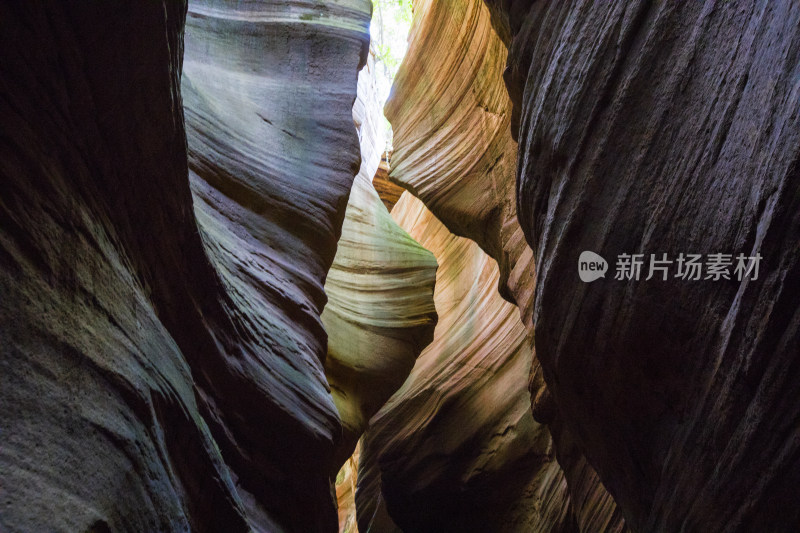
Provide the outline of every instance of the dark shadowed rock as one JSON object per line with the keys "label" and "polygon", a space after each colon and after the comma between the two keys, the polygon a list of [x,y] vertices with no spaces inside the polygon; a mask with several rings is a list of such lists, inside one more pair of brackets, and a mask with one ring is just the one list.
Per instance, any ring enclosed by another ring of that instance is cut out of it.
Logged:
{"label": "dark shadowed rock", "polygon": [[[800,7],[796,2],[585,2],[513,2],[493,0],[497,26],[508,30],[511,46],[506,80],[515,107],[512,128],[519,142],[519,219],[538,262],[534,317],[537,355],[563,421],[622,509],[627,521],[637,531],[796,531],[800,526],[800,509],[795,504],[800,472],[800,334],[800,253],[799,107]],[[620,253],[762,255],[758,279],[708,281],[617,281],[611,276],[585,285],[576,273],[578,255],[585,250],[597,252],[613,264]]]}
{"label": "dark shadowed rock", "polygon": [[202,418],[188,361],[199,359],[201,342],[210,337],[208,323],[221,330],[227,325],[217,299],[222,292],[215,273],[205,256],[192,216],[179,85],[185,4],[63,6],[60,2],[16,3],[0,6],[2,59],[0,167],[0,335],[2,339],[2,368],[0,372],[2,527],[10,531],[184,531],[247,530],[247,523],[230,476]]}
{"label": "dark shadowed rock", "polygon": [[6,3],[0,8],[1,75],[0,198],[0,432],[0,525],[9,531],[281,531],[335,531],[337,518],[328,474],[341,429],[323,371],[326,341],[319,317],[325,301],[322,285],[333,255],[359,153],[351,112],[358,68],[365,56],[369,2],[357,1],[294,9],[292,3],[192,3],[185,88],[190,139],[191,191],[189,183],[180,86],[185,2],[112,4]]}

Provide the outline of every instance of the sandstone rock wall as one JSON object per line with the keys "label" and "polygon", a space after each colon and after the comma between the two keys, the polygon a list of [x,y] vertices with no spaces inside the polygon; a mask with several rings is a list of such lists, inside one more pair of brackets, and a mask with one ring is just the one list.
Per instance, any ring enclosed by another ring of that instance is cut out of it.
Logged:
{"label": "sandstone rock wall", "polygon": [[0,385],[2,504],[0,523],[5,531],[140,531],[335,531],[336,514],[329,476],[341,428],[323,370],[327,342],[319,317],[325,302],[323,281],[333,258],[350,186],[361,159],[352,116],[357,73],[366,56],[369,1],[344,0],[310,5],[306,2],[192,2],[189,8],[183,92],[189,148],[188,166],[181,91],[185,3],[80,4],[11,2],[1,5],[0,135],[0,331],[2,335]]}
{"label": "sandstone rock wall", "polygon": [[338,511],[339,525],[339,533],[358,533],[357,516],[355,498],[356,488],[358,476],[358,466],[360,454],[358,444],[351,457],[347,459],[337,475],[335,482]]}
{"label": "sandstone rock wall", "polygon": [[329,479],[341,434],[340,420],[331,397],[323,366],[327,341],[320,317],[326,299],[322,284],[332,261],[352,181],[361,161],[352,115],[358,69],[365,63],[370,4],[359,0],[332,2],[311,6],[304,2],[238,3],[199,0],[190,4],[187,23],[183,87],[189,145],[189,167],[197,217],[206,248],[236,307],[229,310],[239,332],[235,356],[209,376],[210,403],[207,415],[223,454],[238,476],[239,488],[256,507],[254,514],[272,514],[293,531],[335,528],[336,519]]}
{"label": "sandstone rock wall", "polygon": [[523,310],[529,309],[533,291],[533,258],[516,219],[514,176],[516,165],[516,145],[510,134],[510,103],[502,78],[507,53],[506,48],[493,29],[487,8],[479,0],[459,0],[448,2],[421,0],[414,3],[414,19],[409,38],[409,49],[396,77],[385,112],[394,130],[394,147],[389,178],[411,191],[430,208],[454,234],[470,238],[499,263],[501,274],[501,290],[507,299],[516,301]]}
{"label": "sandstone rock wall", "polygon": [[[388,109],[396,135],[391,177],[421,197],[443,224],[408,195],[394,208],[399,221],[440,259],[435,298],[441,320],[403,387],[372,418],[360,457],[357,521],[374,530],[603,531],[635,531],[796,531],[800,526],[796,487],[800,481],[800,256],[796,242],[800,231],[800,6],[795,2],[532,2],[527,0],[419,1],[407,64]],[[70,3],[47,1],[0,3],[0,512],[0,529],[11,531],[336,531],[332,476],[370,416],[400,382],[430,334],[432,257],[392,224],[366,180],[377,165],[373,123],[352,118],[358,71],[367,59],[368,0]],[[757,280],[580,282],[574,269],[582,250],[592,250],[612,261],[621,253],[761,255]],[[352,208],[339,258],[336,247],[349,198]],[[323,321],[326,276],[331,265],[329,309]]]}
{"label": "sandstone rock wall", "polygon": [[391,154],[387,152],[381,162],[375,175],[372,182],[374,187],[378,193],[387,209],[391,211],[401,196],[405,189],[389,180],[389,166],[388,159]]}
{"label": "sandstone rock wall", "polygon": [[[799,109],[800,6],[795,2],[535,2],[491,0],[498,28],[505,28],[510,45],[508,89],[515,106],[512,130],[519,142],[519,219],[538,262],[534,317],[537,354],[562,419],[636,531],[794,531],[800,527],[800,509],[793,504],[800,475],[800,393],[798,297],[800,290],[798,155],[800,151]],[[576,262],[582,250],[596,251],[614,264],[619,253],[666,254],[674,260],[681,253],[762,256],[758,279],[616,281],[610,277],[586,285],[576,275]]]}
{"label": "sandstone rock wall", "polygon": [[434,257],[396,224],[382,202],[371,181],[378,168],[385,144],[382,116],[375,85],[374,60],[370,60],[359,75],[358,96],[353,112],[360,139],[362,162],[351,191],[336,255],[325,284],[328,302],[322,314],[322,320],[328,335],[328,348],[325,369],[335,404],[342,420],[344,437],[338,447],[334,469],[338,470],[351,454],[373,415],[404,382],[421,350],[432,340],[436,318],[433,297],[437,264]]}
{"label": "sandstone rock wall", "polygon": [[360,531],[467,531],[567,531],[570,523],[563,475],[556,462],[547,428],[533,421],[527,389],[531,344],[516,307],[504,301],[496,291],[500,273],[495,263],[472,241],[454,236],[415,198],[406,192],[391,213],[401,226],[438,258],[439,266],[434,297],[439,318],[433,342],[422,352],[407,381],[371,420],[362,443],[356,499]]}
{"label": "sandstone rock wall", "polygon": [[[533,332],[534,259],[516,217],[516,168],[517,146],[511,132],[512,106],[502,77],[507,55],[506,46],[493,28],[490,12],[481,0],[463,0],[450,2],[419,1],[415,3],[415,15],[408,53],[398,74],[386,111],[395,131],[390,179],[413,191],[454,233],[473,239],[499,263],[501,274],[499,289],[507,299],[516,302],[529,332]],[[559,496],[568,504],[577,530],[590,532],[619,531],[624,527],[613,501],[552,407],[539,362],[533,357],[529,385],[532,396],[534,417],[547,424],[555,440],[558,457],[566,473],[569,490]]]}
{"label": "sandstone rock wall", "polygon": [[2,43],[0,212],[0,331],[2,335],[0,385],[2,528],[9,531],[212,530],[225,524],[231,532],[247,530],[243,507],[204,419],[193,388],[189,354],[198,355],[185,341],[190,336],[209,337],[205,321],[220,321],[219,307],[193,287],[204,287],[209,295],[220,294],[217,276],[205,256],[192,214],[179,86],[185,3],[116,6],[99,4],[66,7],[61,2],[18,3],[0,6],[0,39]]}

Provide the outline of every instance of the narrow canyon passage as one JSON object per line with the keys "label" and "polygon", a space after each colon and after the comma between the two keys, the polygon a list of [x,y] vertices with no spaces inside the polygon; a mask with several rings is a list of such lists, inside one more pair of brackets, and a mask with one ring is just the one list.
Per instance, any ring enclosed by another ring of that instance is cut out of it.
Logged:
{"label": "narrow canyon passage", "polygon": [[11,0],[0,5],[0,524],[2,532],[525,532],[548,533],[795,532],[800,530],[800,89],[800,5],[793,1],[609,2],[518,0],[174,0],[116,3]]}

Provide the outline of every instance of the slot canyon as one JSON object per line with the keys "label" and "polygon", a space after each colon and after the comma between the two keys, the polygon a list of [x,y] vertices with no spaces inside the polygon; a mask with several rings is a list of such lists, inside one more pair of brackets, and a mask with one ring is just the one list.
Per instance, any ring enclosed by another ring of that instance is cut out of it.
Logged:
{"label": "slot canyon", "polygon": [[795,0],[188,0],[108,1],[6,0],[0,11],[0,532],[533,533],[792,533],[800,531],[800,4]]}

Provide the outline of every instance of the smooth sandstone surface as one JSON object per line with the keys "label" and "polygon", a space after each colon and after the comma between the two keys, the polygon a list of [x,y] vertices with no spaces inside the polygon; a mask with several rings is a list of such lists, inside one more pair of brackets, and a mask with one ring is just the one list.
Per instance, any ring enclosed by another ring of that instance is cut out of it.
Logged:
{"label": "smooth sandstone surface", "polygon": [[405,189],[389,180],[389,164],[387,156],[391,156],[387,153],[382,160],[372,181],[373,185],[387,209],[391,212],[394,206],[400,198]]}
{"label": "smooth sandstone surface", "polygon": [[333,260],[351,184],[361,162],[352,111],[357,85],[357,72],[366,60],[370,3],[362,0],[337,1],[310,5],[306,2],[241,2],[191,1],[187,18],[183,89],[189,147],[189,170],[197,217],[206,249],[236,307],[230,311],[239,333],[233,354],[207,378],[210,399],[207,418],[223,455],[236,473],[240,492],[246,493],[255,515],[271,514],[292,531],[335,529],[336,517],[329,476],[336,470],[334,454],[341,441],[341,425],[324,372],[327,343],[320,316],[326,301],[322,283]]}
{"label": "smooth sandstone surface", "polygon": [[[520,223],[537,259],[534,317],[537,356],[561,417],[635,531],[796,531],[800,526],[796,487],[800,478],[800,323],[799,186],[800,5],[793,1],[677,3],[538,2],[491,0],[497,26],[506,30],[511,50],[506,78],[514,106],[512,130],[519,142],[518,194]],[[609,277],[586,285],[576,276],[577,257],[584,249],[596,252],[614,264],[619,253],[667,254],[674,259],[681,253],[762,255],[758,279],[709,281],[617,281]]]}
{"label": "smooth sandstone surface", "polygon": [[[374,124],[356,99],[358,71],[367,59],[369,0],[254,0],[72,5],[50,1],[0,3],[0,497],[2,531],[337,531],[333,474],[366,427],[357,474],[351,461],[338,487],[340,528],[353,527],[353,499],[364,531],[622,531],[797,531],[800,527],[796,488],[800,479],[800,256],[796,242],[800,229],[800,6],[795,2],[607,2],[503,0],[418,1],[408,60],[387,110],[396,127],[390,178],[414,191],[433,213],[407,193],[392,211],[399,222],[440,260],[434,297],[440,318],[426,350],[434,318],[430,295],[435,260],[392,222],[368,182],[382,149]],[[613,263],[619,253],[725,253],[763,256],[757,280],[580,282],[575,263],[583,250],[594,250]]]}
{"label": "smooth sandstone surface", "polygon": [[350,187],[361,158],[352,113],[358,70],[366,58],[370,2],[197,2],[189,4],[184,63],[185,3],[64,6],[59,2],[3,4],[0,10],[3,43],[0,152],[0,331],[3,337],[0,379],[0,473],[3,480],[0,525],[10,531],[336,531],[337,524],[330,472],[342,429],[323,370],[327,340],[319,316],[325,303],[323,281],[333,259]]}
{"label": "smooth sandstone surface", "polygon": [[450,2],[421,0],[414,3],[414,18],[409,37],[409,49],[399,70],[384,112],[395,130],[389,178],[418,196],[454,234],[472,239],[499,264],[502,282],[500,288],[506,298],[517,302],[523,311],[529,308],[533,293],[533,258],[517,222],[514,180],[517,149],[509,128],[511,118],[510,103],[502,78],[507,52],[505,45],[494,31],[488,9],[478,0],[457,0]]}
{"label": "smooth sandstone surface", "polygon": [[375,65],[372,56],[359,75],[358,94],[353,114],[360,138],[362,162],[351,191],[337,251],[325,284],[328,301],[321,318],[328,334],[328,346],[325,370],[334,401],[342,421],[344,437],[338,446],[334,467],[337,471],[351,454],[373,415],[404,382],[421,350],[432,340],[437,317],[433,298],[437,264],[433,254],[421,246],[393,220],[371,182],[378,169],[385,144],[383,125],[374,72]]}
{"label": "smooth sandstone surface", "polygon": [[335,482],[339,524],[339,533],[358,533],[357,516],[355,497],[358,475],[358,468],[360,453],[360,447],[357,445],[352,455],[347,459],[337,475]]}
{"label": "smooth sandstone surface", "polygon": [[[461,0],[449,2],[420,1],[415,3],[414,23],[409,39],[409,51],[399,71],[386,112],[395,130],[390,179],[414,192],[452,232],[473,239],[499,263],[501,274],[499,288],[506,298],[515,302],[529,331],[533,332],[534,259],[516,217],[516,168],[517,146],[511,132],[512,105],[502,78],[507,56],[506,46],[493,28],[490,12],[481,0]],[[553,408],[538,360],[533,358],[529,380],[534,416],[541,422],[547,423],[555,441],[558,458],[566,473],[568,491],[561,493],[577,530],[587,532],[622,531],[623,523],[615,505]],[[541,524],[543,530],[554,527]]]}
{"label": "smooth sandstone surface", "polygon": [[359,531],[530,531],[534,530],[565,531],[569,521],[563,476],[555,460],[548,431],[533,420],[527,388],[531,346],[517,308],[502,299],[497,290],[499,272],[496,263],[473,242],[450,233],[420,201],[406,192],[392,211],[392,216],[423,246],[432,251],[439,261],[434,298],[439,319],[432,343],[424,349],[406,382],[372,419],[362,442],[356,497]]}

